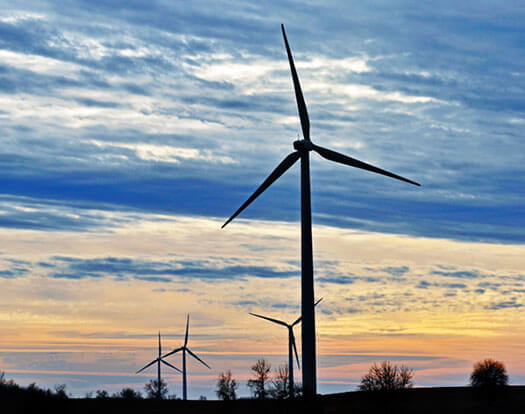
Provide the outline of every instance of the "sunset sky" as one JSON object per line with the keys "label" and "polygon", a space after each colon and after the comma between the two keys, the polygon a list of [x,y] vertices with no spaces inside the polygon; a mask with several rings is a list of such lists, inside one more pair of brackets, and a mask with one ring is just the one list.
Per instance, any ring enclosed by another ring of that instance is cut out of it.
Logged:
{"label": "sunset sky", "polygon": [[[134,372],[156,357],[157,335],[160,330],[166,352],[182,344],[186,315],[190,314],[190,348],[211,365],[212,371],[189,361],[189,398],[213,397],[218,374],[230,368],[246,397],[250,366],[263,356],[276,367],[287,362],[287,330],[249,315],[251,311],[291,322],[300,312],[300,272],[299,177],[296,165],[224,230],[219,228],[290,151],[301,131],[280,25],[285,24],[310,115],[312,141],[422,183],[422,188],[311,157],[313,226],[316,298],[325,298],[317,308],[318,390],[322,393],[354,390],[372,363],[387,359],[414,369],[415,386],[466,385],[473,363],[488,356],[505,362],[512,384],[525,384],[525,187],[523,180],[525,169],[525,9],[513,1],[413,2],[282,1],[246,2],[104,0],[22,1],[0,1],[0,370],[20,384],[50,387],[63,382],[75,397],[101,388],[113,392],[129,386],[139,390],[157,374],[153,367],[136,376]],[[182,394],[180,374],[165,371],[170,393]],[[179,355],[168,360],[180,367]]]}

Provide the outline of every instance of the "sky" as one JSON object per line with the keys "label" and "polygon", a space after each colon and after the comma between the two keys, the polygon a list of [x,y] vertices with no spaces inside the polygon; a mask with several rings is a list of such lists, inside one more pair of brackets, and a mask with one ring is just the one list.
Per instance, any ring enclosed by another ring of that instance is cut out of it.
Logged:
{"label": "sky", "polygon": [[[387,359],[414,369],[414,386],[466,385],[474,362],[489,357],[504,361],[512,384],[524,384],[525,200],[525,116],[525,8],[514,1],[359,2],[265,1],[73,1],[21,1],[0,3],[0,370],[23,386],[33,382],[47,388],[63,382],[74,397],[102,388],[114,392],[128,386],[139,390],[156,375],[153,367],[137,376],[133,373],[155,357],[159,330],[168,351],[182,344],[186,315],[190,314],[190,348],[213,367],[209,370],[190,361],[189,398],[213,398],[218,374],[230,369],[240,384],[239,395],[249,396],[246,381],[257,358],[265,358],[276,368],[287,361],[287,330],[250,316],[251,311],[290,322],[300,313],[300,203],[298,166],[291,169],[224,230],[219,228],[290,151],[301,130],[280,25],[284,22],[309,111],[313,142],[422,183],[417,187],[311,156],[312,198],[316,297],[324,297],[317,309],[318,390],[323,393],[354,390],[372,363]],[[165,372],[170,393],[182,395],[180,374]]]}

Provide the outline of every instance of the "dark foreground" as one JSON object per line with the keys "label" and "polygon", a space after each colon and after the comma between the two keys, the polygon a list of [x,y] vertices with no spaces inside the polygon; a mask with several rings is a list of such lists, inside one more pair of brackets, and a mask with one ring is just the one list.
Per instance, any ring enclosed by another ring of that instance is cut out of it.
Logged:
{"label": "dark foreground", "polygon": [[387,413],[391,414],[440,413],[450,414],[455,413],[525,413],[525,386],[510,386],[498,393],[480,392],[467,387],[433,388],[419,388],[389,393],[376,393],[354,392],[319,396],[315,402],[297,401],[261,400],[240,400],[229,402],[218,401],[144,400],[106,399],[67,399],[25,398],[21,395],[10,397],[3,396],[0,407],[1,413],[55,413],[88,414],[111,413],[142,414],[173,413],[206,414],[211,413],[256,414],[304,413],[344,414]]}

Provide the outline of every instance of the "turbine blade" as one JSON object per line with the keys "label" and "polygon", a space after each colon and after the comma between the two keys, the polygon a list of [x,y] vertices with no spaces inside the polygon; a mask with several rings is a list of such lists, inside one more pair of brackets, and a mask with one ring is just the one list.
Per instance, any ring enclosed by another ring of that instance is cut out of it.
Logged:
{"label": "turbine blade", "polygon": [[190,350],[191,349],[186,348],[187,352],[200,362],[205,366],[210,369],[212,368],[207,364],[195,354]]}
{"label": "turbine blade", "polygon": [[160,359],[158,358],[152,361],[136,372],[136,374],[137,374],[144,370],[155,363]]}
{"label": "turbine blade", "polygon": [[302,317],[302,316],[298,317],[291,325],[292,327],[299,323],[300,321],[301,323]]}
{"label": "turbine blade", "polygon": [[281,24],[282,31],[289,62],[292,75],[299,115],[300,117],[304,140],[310,141],[310,136],[309,131],[310,127],[309,123],[309,119],[305,102],[304,98],[295,66],[294,62],[288,42],[283,24]]}
{"label": "turbine blade", "polygon": [[162,358],[161,361],[161,362],[177,371],[182,374],[182,371],[176,367],[166,361],[165,362]]}
{"label": "turbine blade", "polygon": [[400,176],[387,171],[366,163],[331,150],[315,145],[313,145],[313,149],[317,152],[324,158],[335,162],[354,167],[359,168],[394,178],[420,187],[420,184]]}
{"label": "turbine blade", "polygon": [[[291,325],[292,327],[299,323],[302,319],[302,316],[298,317]],[[321,302],[323,298],[320,298],[319,300],[314,303],[314,307],[318,305],[317,304]]]}
{"label": "turbine blade", "polygon": [[189,323],[189,315],[188,313],[187,318],[186,330],[185,337],[184,346],[186,346],[188,341],[188,337]]}
{"label": "turbine blade", "polygon": [[166,354],[161,357],[161,358],[165,358],[182,350],[183,350],[184,347],[180,347],[178,348],[177,348]]}
{"label": "turbine blade", "polygon": [[300,364],[297,350],[296,346],[295,337],[292,330],[292,343],[296,358],[298,368],[300,369]]}
{"label": "turbine blade", "polygon": [[286,327],[288,327],[288,324],[282,321],[268,317],[267,317],[260,315],[252,313],[249,314],[251,315],[260,318],[265,319],[272,322],[282,325]]}
{"label": "turbine blade", "polygon": [[259,187],[237,211],[223,224],[221,228],[223,228],[229,223],[238,215],[253,201],[285,172],[299,159],[300,153],[297,151],[288,155],[277,167]]}

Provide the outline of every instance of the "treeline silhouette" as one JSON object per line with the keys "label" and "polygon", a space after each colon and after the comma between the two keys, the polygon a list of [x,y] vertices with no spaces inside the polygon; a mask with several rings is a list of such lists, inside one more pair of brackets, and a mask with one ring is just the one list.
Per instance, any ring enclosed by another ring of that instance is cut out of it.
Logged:
{"label": "treeline silhouette", "polygon": [[[470,387],[412,388],[413,371],[388,361],[373,364],[368,373],[363,376],[360,390],[336,394],[320,395],[313,401],[301,398],[299,393],[292,399],[280,392],[286,389],[286,370],[281,366],[272,372],[268,363],[262,359],[252,366],[252,375],[250,379],[252,399],[236,399],[237,382],[228,371],[220,374],[217,383],[217,395],[221,401],[182,400],[167,394],[167,387],[162,383],[163,396],[159,399],[156,393],[157,385],[153,379],[144,388],[144,394],[128,387],[112,394],[104,390],[89,393],[83,398],[69,398],[65,384],[58,384],[52,389],[40,388],[33,383],[25,387],[16,384],[14,380],[7,380],[0,371],[0,406],[3,412],[11,414],[42,413],[100,414],[114,412],[125,412],[129,414],[146,414],[166,412],[176,412],[196,414],[227,413],[273,414],[293,412],[346,413],[360,414],[371,413],[393,413],[414,414],[424,412],[429,414],[440,413],[494,413],[507,412],[518,413],[525,412],[525,386],[509,386],[505,366],[501,362],[488,359],[475,364],[470,379]],[[221,391],[227,391],[228,398],[222,398],[219,394],[222,385],[226,386]],[[368,388],[368,384],[382,385]]]}
{"label": "treeline silhouette", "polygon": [[[287,399],[298,398],[302,396],[301,384],[295,384],[293,395],[290,395],[288,365],[280,365],[271,376],[271,364],[261,357],[251,368],[252,378],[246,382],[253,399]],[[412,388],[414,375],[413,371],[404,365],[398,366],[389,361],[383,361],[379,363],[374,363],[366,374],[362,377],[359,387],[359,391],[393,391]],[[473,388],[487,392],[495,391],[508,385],[508,377],[505,365],[500,361],[485,359],[474,364],[473,370],[470,376],[470,384]],[[7,380],[4,372],[0,372],[0,397],[7,398],[51,399],[59,400],[69,398],[65,384],[56,384],[53,390],[41,388],[32,383],[26,387],[19,386],[13,379]],[[104,389],[86,393],[85,398],[134,400],[141,399],[177,399],[177,394],[169,394],[166,382],[161,379],[160,388],[157,380],[150,380],[144,387],[144,395],[139,391],[126,387],[120,391],[110,394]],[[216,396],[221,400],[237,400],[238,381],[234,379],[230,370],[220,373],[216,386]]]}

